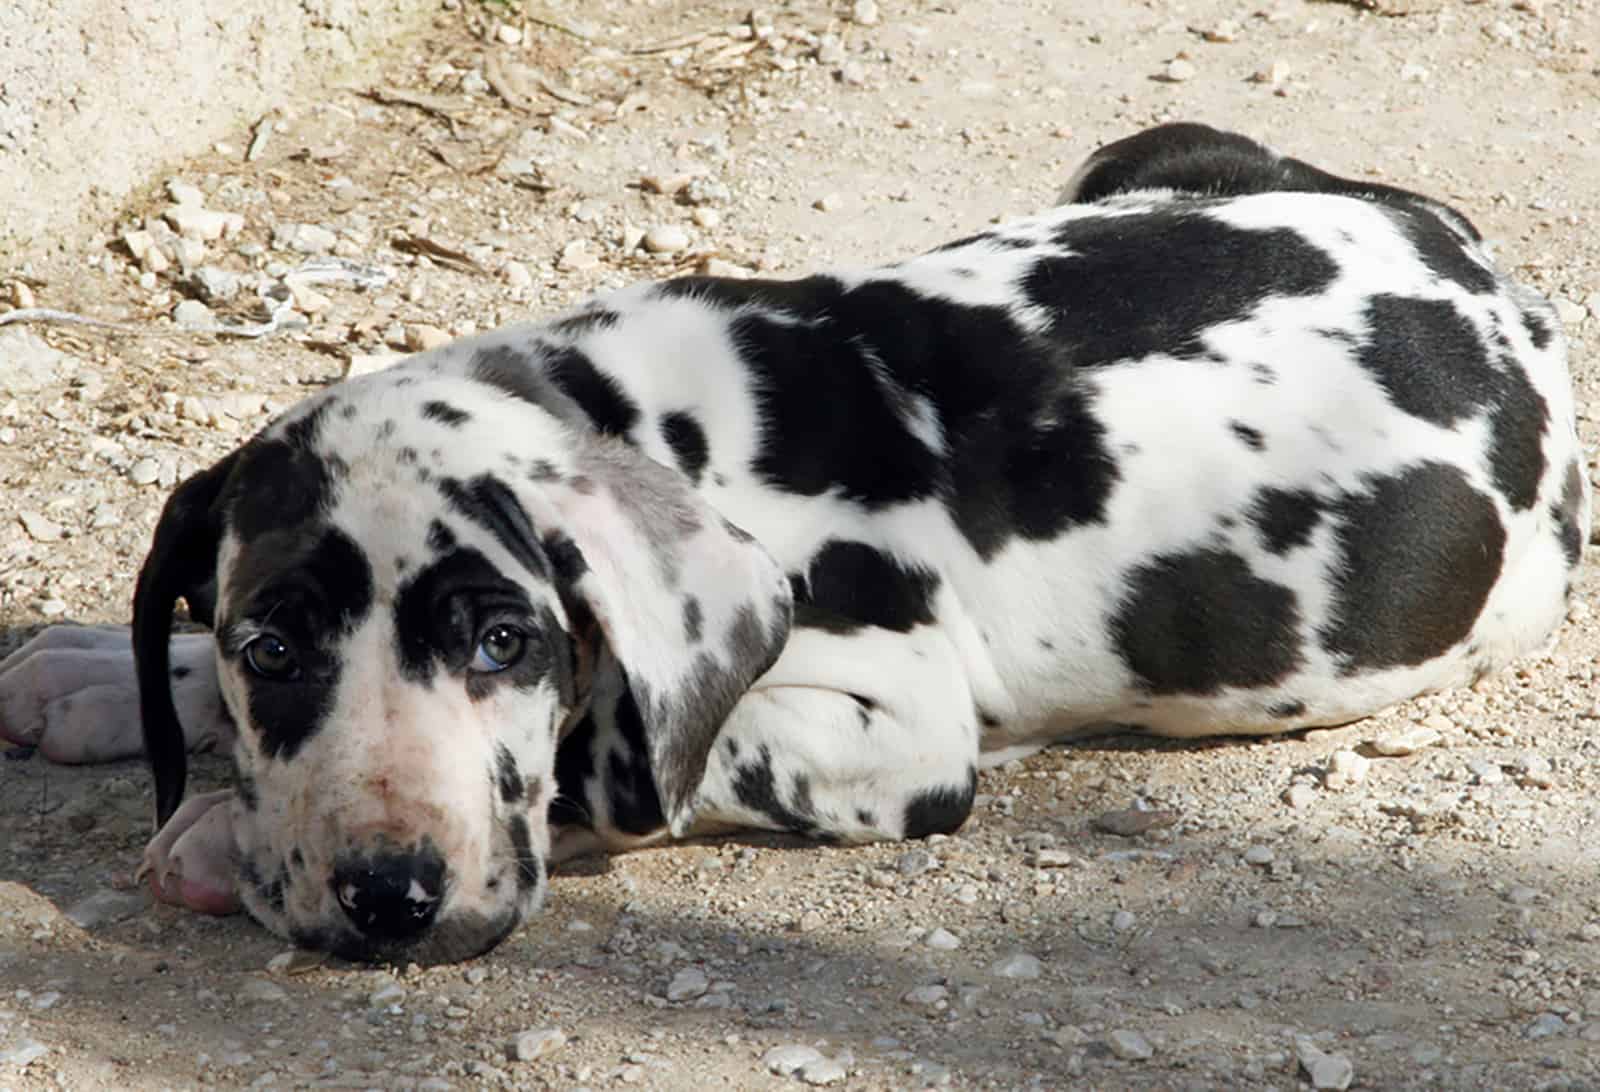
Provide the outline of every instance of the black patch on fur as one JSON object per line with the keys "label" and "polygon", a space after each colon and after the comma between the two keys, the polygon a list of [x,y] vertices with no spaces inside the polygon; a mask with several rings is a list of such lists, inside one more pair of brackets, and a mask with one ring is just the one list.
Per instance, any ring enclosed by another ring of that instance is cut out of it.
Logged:
{"label": "black patch on fur", "polygon": [[1487,410],[1492,438],[1490,461],[1494,483],[1514,509],[1525,510],[1536,504],[1539,482],[1546,470],[1542,442],[1549,414],[1545,401],[1509,354],[1492,363],[1478,330],[1449,302],[1379,295],[1372,298],[1366,314],[1368,334],[1357,353],[1358,362],[1373,375],[1396,406],[1408,414],[1447,428]]}
{"label": "black patch on fur", "polygon": [[965,784],[958,786],[943,786],[922,790],[913,795],[907,804],[903,819],[903,837],[908,839],[923,838],[933,834],[950,834],[957,830],[965,821],[971,811],[977,788],[977,769],[969,765]]}
{"label": "black patch on fur", "polygon": [[173,668],[170,673],[173,680],[180,681],[188,677],[193,672],[189,667],[180,665]]}
{"label": "black patch on fur", "polygon": [[697,643],[702,639],[703,613],[701,605],[697,597],[690,595],[685,597],[683,604],[683,615],[684,633],[686,641],[691,644]]}
{"label": "black patch on fur", "polygon": [[494,775],[501,801],[507,805],[523,800],[526,787],[515,757],[508,748],[501,744],[496,746],[496,759]]}
{"label": "black patch on fur", "polygon": [[735,797],[743,806],[767,818],[775,829],[813,835],[818,833],[816,817],[812,809],[808,784],[803,799],[784,800],[778,789],[772,763],[771,748],[763,742],[755,757],[746,759],[735,766],[732,786]]}
{"label": "black patch on fur", "polygon": [[1444,209],[1459,224],[1465,224],[1475,238],[1477,233],[1464,218],[1443,206],[1421,207],[1405,207],[1393,204],[1388,211],[1431,274],[1444,280],[1450,281],[1475,294],[1492,293],[1497,287],[1495,275],[1486,267],[1474,259],[1463,243],[1461,236],[1447,227],[1441,218],[1440,210]]}
{"label": "black patch on fur", "polygon": [[438,486],[447,501],[461,515],[489,532],[495,539],[530,575],[547,582],[552,579],[551,565],[539,546],[539,541],[529,516],[511,488],[495,475],[485,472],[464,482],[449,477],[440,479]]}
{"label": "black patch on fur", "polygon": [[662,416],[660,426],[663,438],[675,456],[679,469],[698,487],[709,458],[709,449],[706,434],[696,417],[685,411],[673,411]]}
{"label": "black patch on fur", "polygon": [[1265,443],[1263,433],[1258,429],[1238,421],[1230,421],[1230,429],[1250,450],[1259,452],[1265,449]]}
{"label": "black patch on fur", "polygon": [[1561,497],[1551,507],[1551,516],[1555,524],[1557,537],[1569,567],[1576,567],[1581,559],[1586,529],[1579,523],[1583,505],[1583,491],[1582,470],[1579,462],[1574,460],[1567,466]]}
{"label": "black patch on fur", "polygon": [[424,418],[438,422],[452,428],[456,428],[471,420],[471,415],[467,412],[440,400],[431,400],[423,404],[422,413]]}
{"label": "black patch on fur", "polygon": [[1459,469],[1437,463],[1425,463],[1392,476],[1365,479],[1369,491],[1344,497],[1333,508],[1340,553],[1335,570],[1335,591],[1329,620],[1319,634],[1323,647],[1341,659],[1344,673],[1417,665],[1441,655],[1467,638],[1501,570],[1506,534],[1492,501],[1470,485]]}
{"label": "black patch on fur", "polygon": [[615,379],[596,368],[588,356],[577,349],[568,347],[549,351],[544,360],[544,373],[562,392],[571,397],[601,432],[626,437],[638,422],[639,410]]}
{"label": "black patch on fur", "polygon": [[1264,687],[1282,681],[1300,665],[1299,613],[1292,589],[1257,577],[1240,556],[1219,548],[1203,548],[1189,553],[1164,555],[1131,571],[1124,581],[1128,592],[1110,626],[1122,658],[1149,694],[1214,694],[1226,687]]}
{"label": "black patch on fur", "polygon": [[551,331],[563,337],[576,338],[595,331],[614,328],[622,318],[616,311],[599,307],[593,307],[556,320],[550,324]]}
{"label": "black patch on fur", "polygon": [[285,911],[285,888],[288,875],[282,871],[269,880],[263,876],[254,859],[248,856],[242,856],[239,861],[240,884],[254,889],[257,897],[276,913],[281,914]]}
{"label": "black patch on fur", "polygon": [[1553,331],[1545,316],[1531,309],[1523,308],[1520,313],[1522,323],[1535,349],[1541,351],[1547,349],[1553,338]]}
{"label": "black patch on fur", "polygon": [[862,543],[831,540],[815,554],[804,578],[793,579],[795,604],[809,608],[806,624],[811,624],[813,614],[845,620],[845,624],[875,626],[903,633],[934,621],[933,601],[941,580],[933,571],[903,564],[888,555]]}
{"label": "black patch on fur", "polygon": [[1303,701],[1297,700],[1277,703],[1269,707],[1268,712],[1270,716],[1276,719],[1288,719],[1300,716],[1306,712],[1307,706]]}
{"label": "black patch on fur", "polygon": [[1274,487],[1267,487],[1258,491],[1251,507],[1245,515],[1260,536],[1264,547],[1273,554],[1283,556],[1292,549],[1307,545],[1316,526],[1322,518],[1323,504],[1315,494],[1305,490],[1287,490]]}
{"label": "black patch on fur", "polygon": [[445,552],[454,548],[457,542],[456,536],[442,521],[435,519],[430,521],[426,540],[429,547],[436,552]]}
{"label": "black patch on fur", "polygon": [[292,680],[268,680],[245,670],[250,723],[259,734],[260,750],[269,757],[288,761],[320,729],[331,708],[342,667],[341,642],[370,611],[373,599],[373,575],[364,551],[340,529],[327,526],[316,539],[307,541],[305,528],[298,526],[247,542],[235,561],[231,582],[241,615],[220,620],[222,654],[237,659],[243,656],[243,646],[230,636],[240,622],[247,620],[276,634],[294,651],[302,670]]}
{"label": "black patch on fur", "polygon": [[249,772],[242,768],[235,757],[233,764],[233,781],[236,794],[246,810],[255,811],[259,808],[259,792],[254,776]]}
{"label": "black patch on fur", "polygon": [[658,831],[665,825],[665,815],[651,767],[645,729],[637,704],[631,691],[624,691],[614,709],[615,726],[625,743],[622,749],[613,748],[607,758],[606,778],[604,783],[612,825],[625,833],[642,836]]}
{"label": "black patch on fur", "polygon": [[519,811],[508,818],[506,828],[513,850],[513,859],[519,891],[525,895],[537,888],[541,881],[541,862],[532,847],[531,832],[527,817]]}
{"label": "black patch on fur", "polygon": [[[241,540],[247,543],[267,533],[304,523],[323,515],[331,501],[333,483],[326,459],[293,443],[280,440],[256,440],[241,451],[240,462],[231,475],[219,502],[227,513],[227,524]],[[308,425],[299,434],[314,433],[314,427]]]}
{"label": "black patch on fur", "polygon": [[1021,286],[1032,304],[1049,311],[1051,335],[1078,366],[1103,365],[1156,353],[1197,358],[1206,352],[1201,335],[1220,324],[1247,319],[1265,299],[1321,294],[1340,272],[1330,256],[1291,229],[1245,230],[1183,208],[1164,208],[1134,217],[1085,217],[1061,223],[1055,238],[1072,256],[1042,258],[1023,279]]}

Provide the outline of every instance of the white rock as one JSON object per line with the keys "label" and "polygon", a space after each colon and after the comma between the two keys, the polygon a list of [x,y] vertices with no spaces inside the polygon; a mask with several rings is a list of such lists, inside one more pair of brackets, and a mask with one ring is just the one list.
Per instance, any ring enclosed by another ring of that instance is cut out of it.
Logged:
{"label": "white rock", "polygon": [[209,424],[213,418],[212,411],[205,401],[197,396],[190,395],[183,398],[180,404],[180,416],[185,419],[198,424]]}
{"label": "white rock", "polygon": [[1513,770],[1517,778],[1524,786],[1545,789],[1552,787],[1555,782],[1554,771],[1550,760],[1538,754],[1530,754],[1522,757],[1514,764]]}
{"label": "white rock", "polygon": [[172,313],[173,320],[180,326],[191,329],[210,329],[215,327],[217,321],[209,308],[199,300],[187,299],[177,304]]}
{"label": "white rock", "polygon": [[1016,952],[1002,957],[991,964],[989,969],[991,974],[997,977],[1013,979],[1036,979],[1042,975],[1042,964],[1038,958],[1026,953]]}
{"label": "white rock", "polygon": [[152,234],[146,230],[125,231],[122,236],[123,243],[130,253],[134,260],[142,262],[148,252],[156,247],[156,243]]}
{"label": "white rock", "polygon": [[669,1001],[680,1002],[695,999],[705,994],[709,988],[709,979],[705,971],[698,967],[690,966],[683,969],[673,976],[667,987],[666,996]]}
{"label": "white rock", "polygon": [[289,1000],[289,993],[276,983],[261,978],[247,978],[237,993],[238,1000],[245,1003],[281,1003]]}
{"label": "white rock", "polygon": [[408,349],[417,352],[425,351],[440,347],[453,340],[448,332],[436,326],[423,323],[414,323],[407,326],[405,330],[405,343]]}
{"label": "white rock", "polygon": [[563,246],[558,261],[558,268],[568,271],[582,271],[596,268],[600,263],[600,257],[590,247],[587,239],[574,239]]}
{"label": "white rock", "polygon": [[1134,928],[1137,923],[1137,917],[1131,912],[1124,909],[1119,909],[1112,916],[1111,923],[1113,930],[1117,932],[1126,932]]}
{"label": "white rock", "polygon": [[1588,314],[1588,310],[1583,304],[1561,296],[1555,296],[1552,301],[1558,316],[1563,325],[1570,330],[1576,329],[1584,322]]}
{"label": "white rock", "polygon": [[1356,785],[1363,781],[1370,767],[1371,761],[1351,750],[1341,750],[1335,752],[1330,756],[1324,782],[1329,789],[1339,791]]}
{"label": "white rock", "polygon": [[807,1063],[798,1069],[797,1074],[805,1083],[815,1086],[825,1086],[838,1083],[846,1079],[849,1071],[842,1062],[833,1058],[823,1057]]}
{"label": "white rock", "polygon": [[359,353],[352,355],[345,371],[345,378],[352,378],[381,370],[404,358],[402,354],[385,351],[367,354]]}
{"label": "white rock", "polygon": [[691,217],[696,225],[704,229],[713,229],[719,226],[722,218],[720,212],[710,207],[699,207],[692,210]]}
{"label": "white rock", "polygon": [[181,206],[186,205],[203,206],[205,198],[203,192],[196,186],[175,178],[168,180],[165,184],[166,191],[170,199],[176,204]]}
{"label": "white rock", "polygon": [[0,1065],[10,1065],[22,1070],[44,1057],[50,1052],[48,1047],[34,1040],[26,1039],[10,1050],[0,1051]]}
{"label": "white rock", "polygon": [[941,927],[936,927],[923,938],[923,942],[927,947],[939,950],[953,950],[960,947],[961,941],[956,935]]}
{"label": "white rock", "polygon": [[1302,783],[1297,783],[1290,786],[1283,794],[1283,799],[1290,807],[1298,809],[1308,807],[1315,801],[1316,791],[1312,786]]}
{"label": "white rock", "polygon": [[307,254],[324,254],[332,250],[338,240],[335,233],[319,225],[300,223],[278,224],[273,230],[272,244],[275,248]]}
{"label": "white rock", "polygon": [[209,303],[224,302],[234,297],[239,291],[239,278],[235,273],[212,266],[200,266],[195,268],[189,279],[189,288],[203,301]]}
{"label": "white rock", "polygon": [[1147,1060],[1153,1056],[1154,1050],[1148,1040],[1140,1032],[1124,1029],[1119,1029],[1111,1032],[1107,1037],[1106,1044],[1115,1056],[1124,1060]]}
{"label": "white rock", "polygon": [[643,244],[646,250],[652,253],[671,254],[687,249],[690,244],[690,239],[686,230],[680,226],[672,224],[655,225],[647,230],[643,238]]}
{"label": "white rock", "polygon": [[789,1076],[803,1066],[822,1060],[823,1055],[815,1048],[802,1044],[786,1044],[769,1049],[762,1057],[762,1062],[771,1072],[780,1076]]}
{"label": "white rock", "polygon": [[16,394],[30,393],[44,387],[65,381],[69,375],[77,370],[78,362],[70,356],[55,349],[32,333],[18,327],[0,329],[0,390]]}
{"label": "white rock", "polygon": [[1263,867],[1271,865],[1275,858],[1275,853],[1270,847],[1259,844],[1253,844],[1243,853],[1242,858],[1246,864],[1258,867]]}
{"label": "white rock", "polygon": [[879,8],[876,0],[855,0],[852,9],[852,18],[855,23],[865,26],[873,26],[878,24],[880,20]]}
{"label": "white rock", "polygon": [[244,227],[243,217],[236,213],[219,212],[192,205],[172,205],[163,212],[163,217],[183,238],[205,242],[213,242],[238,234]]}
{"label": "white rock", "polygon": [[1296,1039],[1295,1052],[1301,1067],[1307,1075],[1314,1089],[1340,1091],[1350,1088],[1354,1075],[1353,1066],[1347,1057],[1341,1054],[1332,1054],[1321,1051],[1309,1037],[1301,1036]]}
{"label": "white rock", "polygon": [[940,984],[931,984],[913,988],[902,996],[902,1001],[906,1004],[916,1007],[934,1007],[947,1000],[949,995],[948,988]]}
{"label": "white rock", "polygon": [[308,315],[320,314],[332,307],[332,300],[309,285],[297,280],[292,280],[287,283],[295,311]]}
{"label": "white rock", "polygon": [[515,291],[525,290],[533,285],[533,276],[525,263],[518,261],[512,260],[506,262],[501,271],[501,275],[509,287]]}
{"label": "white rock", "polygon": [[1373,751],[1384,757],[1404,757],[1438,743],[1442,738],[1441,733],[1425,723],[1415,725],[1382,735],[1369,742]]}
{"label": "white rock", "polygon": [[517,1034],[510,1045],[508,1052],[511,1059],[524,1062],[534,1060],[556,1051],[566,1043],[567,1038],[564,1032],[556,1028],[548,1027],[527,1030]]}
{"label": "white rock", "polygon": [[40,513],[27,511],[18,513],[19,520],[31,538],[39,542],[53,542],[61,540],[64,536],[64,531],[59,524]]}
{"label": "white rock", "polygon": [[155,483],[159,479],[160,467],[159,461],[152,457],[146,456],[138,459],[131,465],[127,473],[128,478],[136,485],[147,485]]}
{"label": "white rock", "polygon": [[1163,72],[1164,79],[1168,82],[1186,82],[1194,78],[1197,73],[1195,65],[1187,59],[1180,57],[1174,59],[1167,64]]}

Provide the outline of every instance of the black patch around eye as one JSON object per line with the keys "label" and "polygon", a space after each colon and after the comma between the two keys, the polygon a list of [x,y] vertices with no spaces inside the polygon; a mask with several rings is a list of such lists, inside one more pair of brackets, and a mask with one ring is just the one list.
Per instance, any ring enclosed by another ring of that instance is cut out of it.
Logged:
{"label": "black patch around eye", "polygon": [[[232,583],[251,615],[271,613],[275,627],[281,628],[300,660],[302,674],[294,681],[273,681],[251,676],[245,685],[250,724],[259,735],[260,749],[269,757],[288,760],[320,730],[330,710],[342,667],[335,652],[341,636],[352,631],[370,612],[374,595],[373,573],[364,551],[339,528],[327,526],[309,549],[302,544],[302,536],[313,533],[302,527],[267,535],[245,545],[235,562]],[[225,649],[230,656],[242,653],[241,648]]]}
{"label": "black patch around eye", "polygon": [[958,829],[970,814],[977,790],[977,769],[969,766],[965,783],[961,785],[938,786],[916,792],[907,803],[903,818],[903,837],[908,839],[921,838],[934,834],[949,834]]}
{"label": "black patch around eye", "polygon": [[431,400],[423,404],[422,413],[424,418],[438,422],[452,428],[458,427],[471,420],[471,414],[440,400]]}
{"label": "black patch around eye", "polygon": [[601,432],[626,437],[639,420],[639,410],[616,380],[598,368],[586,354],[574,348],[564,348],[548,352],[544,364],[544,372],[551,382],[574,401]]}
{"label": "black patch around eye", "polygon": [[1394,475],[1367,479],[1368,491],[1348,496],[1332,507],[1340,553],[1334,567],[1335,591],[1330,620],[1319,633],[1324,648],[1341,657],[1344,673],[1418,665],[1445,653],[1468,637],[1501,571],[1507,535],[1492,501],[1472,487],[1458,468],[1428,462]]}
{"label": "black patch around eye", "polygon": [[514,755],[503,744],[496,747],[495,777],[501,801],[507,804],[513,804],[523,799],[526,787]]}
{"label": "black patch around eye", "polygon": [[439,483],[440,491],[455,510],[490,533],[501,546],[533,576],[548,582],[552,579],[551,565],[543,552],[529,516],[511,488],[495,475],[486,473],[463,482],[453,478],[442,478]]}
{"label": "black patch around eye", "polygon": [[1262,451],[1265,446],[1264,436],[1260,430],[1253,427],[1237,421],[1231,421],[1230,426],[1231,431],[1249,448],[1254,451]]}
{"label": "black patch around eye", "polygon": [[863,543],[831,540],[814,556],[803,579],[793,581],[798,620],[827,629],[838,629],[829,623],[829,618],[839,619],[846,632],[853,625],[877,626],[901,632],[934,621],[933,601],[941,578],[931,570],[907,565]]}
{"label": "black patch around eye", "polygon": [[1131,571],[1125,579],[1126,594],[1110,626],[1120,654],[1148,694],[1214,694],[1226,687],[1263,687],[1283,680],[1302,663],[1297,600],[1291,588],[1257,577],[1240,556],[1220,549],[1200,549],[1189,553],[1164,555]]}
{"label": "black patch around eye", "polygon": [[705,432],[696,417],[685,411],[674,411],[661,416],[660,428],[663,438],[677,460],[679,469],[695,484],[699,484],[709,459],[709,447]]}

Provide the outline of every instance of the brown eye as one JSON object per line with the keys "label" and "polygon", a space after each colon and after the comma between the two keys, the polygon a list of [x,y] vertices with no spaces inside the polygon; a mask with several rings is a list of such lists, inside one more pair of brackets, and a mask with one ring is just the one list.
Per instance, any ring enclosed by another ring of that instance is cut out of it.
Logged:
{"label": "brown eye", "polygon": [[512,626],[503,624],[494,626],[487,630],[481,638],[470,669],[482,673],[494,673],[502,671],[513,665],[523,654],[526,638],[522,631]]}
{"label": "brown eye", "polygon": [[299,674],[298,662],[294,654],[284,641],[272,634],[263,634],[249,641],[244,650],[244,658],[251,671],[260,677],[276,681],[291,680]]}

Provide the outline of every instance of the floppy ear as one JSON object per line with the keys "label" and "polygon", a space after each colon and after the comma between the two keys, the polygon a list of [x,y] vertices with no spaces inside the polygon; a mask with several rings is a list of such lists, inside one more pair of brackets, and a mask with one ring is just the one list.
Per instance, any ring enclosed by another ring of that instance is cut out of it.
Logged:
{"label": "floppy ear", "polygon": [[575,630],[593,619],[623,671],[645,726],[650,763],[669,826],[683,834],[692,819],[692,802],[718,732],[740,697],[774,663],[788,636],[793,602],[788,578],[772,557],[747,533],[727,522],[677,475],[618,439],[590,434],[580,440],[574,475],[552,479],[542,492],[557,508],[556,530],[545,534],[544,543]]}
{"label": "floppy ear", "polygon": [[218,499],[240,454],[238,450],[206,470],[193,475],[178,486],[165,505],[138,578],[134,600],[132,637],[144,743],[156,786],[156,825],[158,829],[172,816],[183,798],[186,776],[186,749],[170,686],[169,651],[173,608],[178,597],[186,598],[196,619],[209,625],[214,604],[216,569],[221,527]]}

